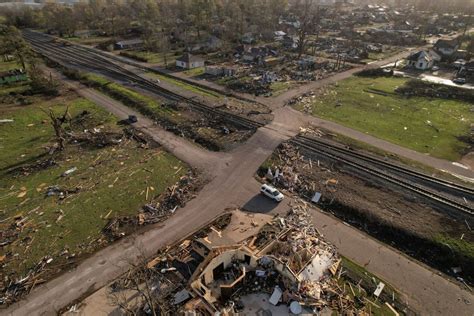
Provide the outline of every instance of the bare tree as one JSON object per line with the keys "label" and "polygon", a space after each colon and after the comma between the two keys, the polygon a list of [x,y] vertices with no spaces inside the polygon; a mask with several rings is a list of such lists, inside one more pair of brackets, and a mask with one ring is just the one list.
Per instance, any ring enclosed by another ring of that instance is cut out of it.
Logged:
{"label": "bare tree", "polygon": [[50,118],[52,127],[53,127],[56,137],[57,144],[56,148],[61,151],[64,150],[65,146],[66,138],[66,133],[63,125],[70,121],[69,108],[68,106],[65,111],[61,116],[57,116],[55,112],[50,108],[49,107],[49,111],[42,109],[44,113],[46,113]]}
{"label": "bare tree", "polygon": [[153,315],[168,315],[171,309],[171,303],[166,296],[167,293],[161,293],[161,286],[167,283],[165,275],[161,273],[152,267],[147,266],[148,261],[144,255],[140,255],[138,260],[134,263],[130,263],[130,268],[127,273],[111,285],[111,290],[109,293],[109,297],[112,303],[122,309],[126,314],[135,315],[140,314],[140,311],[145,309]]}
{"label": "bare tree", "polygon": [[298,58],[305,52],[308,42],[308,35],[315,33],[317,27],[320,20],[320,10],[318,6],[314,4],[314,1],[310,0],[298,0],[294,5],[292,9],[293,14],[297,17],[297,23],[299,24],[297,28],[297,32]]}

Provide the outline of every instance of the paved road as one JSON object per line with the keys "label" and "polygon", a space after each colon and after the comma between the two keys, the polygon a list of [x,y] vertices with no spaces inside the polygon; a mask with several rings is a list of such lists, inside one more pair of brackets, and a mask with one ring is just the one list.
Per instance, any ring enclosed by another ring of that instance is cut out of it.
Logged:
{"label": "paved road", "polygon": [[352,260],[364,266],[367,270],[380,277],[402,292],[407,303],[410,307],[424,315],[474,315],[474,295],[466,290],[461,290],[459,286],[447,280],[429,268],[418,262],[368,236],[357,229],[346,225],[339,220],[314,209],[313,214],[313,222],[327,240],[334,244],[340,253]]}
{"label": "paved road", "polygon": [[[244,207],[261,211],[272,212],[283,211],[287,207],[284,203],[276,207],[257,195],[259,185],[253,178],[254,172],[282,141],[296,134],[302,124],[308,120],[285,106],[275,110],[275,120],[269,125],[258,130],[248,141],[229,153],[209,153],[182,139],[164,131],[145,118],[140,117],[139,126],[167,148],[171,152],[191,165],[199,168],[209,175],[210,182],[205,186],[197,197],[191,201],[164,224],[150,227],[148,231],[136,236],[128,237],[102,250],[83,262],[76,268],[37,288],[24,300],[2,313],[10,315],[49,315],[76,299],[100,288],[121,274],[141,255],[150,256],[160,248],[188,235],[220,214],[228,207]],[[474,297],[454,284],[436,275],[424,266],[420,265],[380,243],[367,237],[359,231],[340,224],[337,220],[319,212],[314,212],[314,221],[327,235],[328,239],[336,244],[342,254],[362,264],[369,262],[368,269],[390,282],[407,295],[407,302],[412,306],[428,314],[472,315],[464,299],[474,304]],[[123,118],[133,111],[93,90],[76,87],[79,93]]]}

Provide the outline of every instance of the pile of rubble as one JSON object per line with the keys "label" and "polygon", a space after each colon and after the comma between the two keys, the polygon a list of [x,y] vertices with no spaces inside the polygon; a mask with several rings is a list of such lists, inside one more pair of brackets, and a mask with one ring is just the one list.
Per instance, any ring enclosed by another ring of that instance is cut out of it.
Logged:
{"label": "pile of rubble", "polygon": [[57,165],[56,161],[52,158],[48,158],[46,159],[37,161],[33,163],[25,165],[20,166],[8,172],[14,177],[19,177],[23,176],[25,177],[37,171],[46,169]]}
{"label": "pile of rubble", "polygon": [[[278,149],[278,156],[280,160],[279,164],[271,167],[267,169],[265,176],[267,180],[275,185],[288,191],[296,193],[300,196],[310,199],[314,196],[317,188],[315,182],[305,176],[305,171],[313,168],[313,161],[304,157],[297,148],[289,143],[283,143]],[[314,164],[321,168],[319,161],[314,161]]]}
{"label": "pile of rubble", "polygon": [[36,265],[29,270],[25,276],[18,279],[11,279],[8,275],[1,281],[0,286],[2,290],[0,300],[0,305],[8,305],[17,301],[25,294],[29,293],[35,287],[47,281],[40,276],[48,269],[47,265],[53,261],[53,258],[46,256],[39,261]]}
{"label": "pile of rubble", "polygon": [[[188,201],[194,197],[200,186],[198,179],[193,171],[189,171],[186,175],[182,176],[176,184],[169,188],[157,199],[150,203],[144,205],[138,215],[134,216],[129,216],[111,219],[104,228],[103,231],[104,235],[110,240],[115,240],[126,235],[126,232],[132,227],[139,225],[144,225],[156,223],[163,221],[170,217],[179,208],[184,206]],[[151,189],[147,186],[146,195],[152,194]]]}
{"label": "pile of rubble", "polygon": [[[361,288],[361,280],[349,283],[344,276],[346,272],[341,266],[341,259],[333,246],[325,241],[323,237],[313,225],[306,203],[299,201],[294,203],[286,216],[282,217],[278,216],[264,220],[258,224],[252,220],[247,225],[258,226],[258,234],[248,235],[237,244],[229,237],[236,234],[241,217],[237,217],[236,222],[230,218],[237,215],[233,212],[218,219],[208,227],[198,232],[176,245],[165,249],[154,259],[143,263],[112,286],[111,295],[118,306],[137,312],[170,314],[196,313],[200,315],[214,315],[218,313],[225,315],[248,314],[255,311],[255,307],[270,312],[276,310],[286,313],[301,314],[318,314],[322,312],[355,315],[367,315],[371,313],[367,303],[380,306],[368,299],[374,296],[377,300],[383,289],[383,284],[378,286],[375,292]],[[140,299],[132,307],[126,293]],[[216,240],[227,241],[223,243]]]}
{"label": "pile of rubble", "polygon": [[91,130],[84,130],[83,132],[71,134],[71,142],[77,144],[92,146],[97,148],[101,148],[113,145],[117,145],[121,143],[124,135],[120,133],[110,132],[104,131],[100,129],[95,128]]}

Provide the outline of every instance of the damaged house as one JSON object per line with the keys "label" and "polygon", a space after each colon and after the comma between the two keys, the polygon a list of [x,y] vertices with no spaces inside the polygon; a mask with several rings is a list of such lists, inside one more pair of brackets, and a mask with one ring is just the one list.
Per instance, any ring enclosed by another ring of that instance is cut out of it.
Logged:
{"label": "damaged house", "polygon": [[189,53],[185,53],[184,55],[176,59],[176,66],[180,68],[187,69],[192,69],[202,67],[204,67],[205,63],[204,59],[198,56],[192,55]]}
{"label": "damaged house", "polygon": [[434,50],[441,54],[444,57],[450,57],[454,55],[459,48],[459,42],[456,40],[447,40],[439,39],[434,46]]}
{"label": "damaged house", "polygon": [[415,53],[414,53],[407,57],[407,67],[408,67],[420,70],[427,70],[432,68],[433,67],[435,62],[440,62],[441,58],[438,54],[433,51],[422,50]]}
{"label": "damaged house", "polygon": [[[196,296],[213,312],[245,312],[245,305],[254,299],[254,295],[265,293],[270,296],[268,303],[275,306],[282,304],[281,308],[289,311],[293,310],[311,312],[322,304],[322,293],[331,279],[338,267],[340,260],[334,248],[321,239],[312,226],[299,226],[309,220],[296,208],[294,213],[285,219],[281,218],[275,219],[273,224],[279,227],[274,233],[274,238],[261,237],[267,232],[262,232],[243,243],[232,245],[209,246],[210,250],[208,255],[196,270],[190,280],[191,288]],[[236,307],[228,304],[229,301],[239,301],[240,311],[235,311]]]}

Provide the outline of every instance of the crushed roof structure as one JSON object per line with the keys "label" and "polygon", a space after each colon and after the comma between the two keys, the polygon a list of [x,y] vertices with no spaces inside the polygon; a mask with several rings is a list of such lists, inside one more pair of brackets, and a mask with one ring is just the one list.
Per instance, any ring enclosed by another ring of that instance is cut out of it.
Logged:
{"label": "crushed roof structure", "polygon": [[[312,224],[312,219],[305,202],[299,201],[292,204],[290,211],[284,217],[257,213],[248,213],[237,210],[220,217],[209,226],[197,232],[191,237],[172,247],[168,247],[155,258],[146,264],[146,280],[150,280],[151,292],[161,314],[208,315],[241,315],[254,314],[258,309],[265,315],[284,315],[288,314],[303,315],[338,312],[350,314],[367,315],[363,305],[348,294],[350,290],[354,291],[350,284],[343,283],[342,275],[348,272],[341,267],[342,260],[333,245],[329,244]],[[129,273],[128,277],[120,281],[114,288],[129,289],[122,286],[135,281],[135,275]],[[127,307],[150,312],[149,300]],[[360,292],[362,280],[356,280],[357,286]]]}
{"label": "crushed roof structure", "polygon": [[450,40],[440,39],[435,43],[434,47],[437,49],[443,48],[450,49],[455,49],[458,47],[459,43],[455,40]]}

